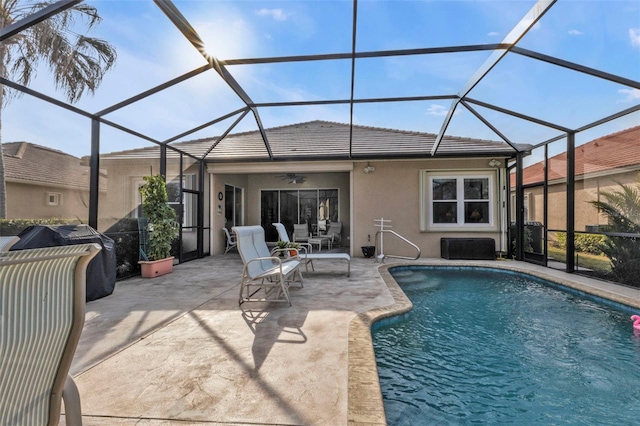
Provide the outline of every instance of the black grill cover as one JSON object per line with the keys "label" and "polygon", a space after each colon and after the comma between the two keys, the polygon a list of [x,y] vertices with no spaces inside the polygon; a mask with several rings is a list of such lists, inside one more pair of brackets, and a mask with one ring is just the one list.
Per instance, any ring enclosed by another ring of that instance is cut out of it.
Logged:
{"label": "black grill cover", "polygon": [[99,233],[89,225],[58,225],[54,226],[44,225],[33,225],[22,231],[18,236],[20,240],[11,247],[10,251],[17,250],[89,243],[97,243],[103,248],[91,261],[87,268],[86,291],[86,301],[92,301],[110,295],[114,291],[116,279],[116,258],[114,241],[110,238]]}

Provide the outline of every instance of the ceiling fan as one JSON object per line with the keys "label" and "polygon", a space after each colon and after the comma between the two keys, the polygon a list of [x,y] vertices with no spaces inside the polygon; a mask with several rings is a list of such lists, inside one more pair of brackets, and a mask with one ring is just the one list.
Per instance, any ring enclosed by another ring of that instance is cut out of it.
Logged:
{"label": "ceiling fan", "polygon": [[294,184],[299,184],[303,183],[306,179],[306,176],[301,174],[293,173],[286,173],[288,174],[279,175],[275,176],[287,181],[289,182],[287,183]]}

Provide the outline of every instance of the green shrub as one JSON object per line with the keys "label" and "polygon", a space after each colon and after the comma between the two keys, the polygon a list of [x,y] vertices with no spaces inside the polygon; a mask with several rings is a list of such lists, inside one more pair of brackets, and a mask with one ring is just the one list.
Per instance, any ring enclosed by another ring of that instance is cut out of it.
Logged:
{"label": "green shrub", "polygon": [[626,185],[616,181],[619,189],[612,191],[604,191],[600,193],[600,201],[591,202],[601,213],[607,216],[611,232],[633,235],[629,237],[618,235],[609,235],[601,245],[603,253],[611,260],[612,274],[618,282],[640,287],[638,279],[640,275],[640,239],[634,236],[640,234],[640,180],[634,185]]}
{"label": "green shrub", "polygon": [[[597,234],[575,233],[575,250],[578,252],[599,255],[603,254],[602,247],[603,243],[605,242],[607,237],[604,235]],[[555,235],[557,248],[558,247],[566,250],[566,232],[556,232]]]}
{"label": "green shrub", "polygon": [[77,224],[83,223],[77,219],[60,219],[52,217],[47,219],[0,219],[0,235],[5,236],[13,236],[17,235],[25,229],[33,225],[54,225]]}

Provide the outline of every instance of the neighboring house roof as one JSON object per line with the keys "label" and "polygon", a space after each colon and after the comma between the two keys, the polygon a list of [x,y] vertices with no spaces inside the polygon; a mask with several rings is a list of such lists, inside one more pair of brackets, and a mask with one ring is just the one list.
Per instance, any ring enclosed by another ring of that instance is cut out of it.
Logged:
{"label": "neighboring house roof", "polygon": [[[354,125],[352,135],[348,124],[316,120],[309,122],[265,129],[274,160],[315,160],[420,157],[429,157],[437,135],[432,133],[424,133]],[[248,132],[229,134],[216,144],[219,137],[207,138],[178,143],[172,145],[198,158],[205,158],[210,162],[271,160],[259,130]],[[437,157],[478,155],[483,156],[511,156],[516,152],[506,143],[487,140],[444,136],[437,152]],[[127,158],[146,157],[150,155],[158,156],[159,147],[152,147],[107,154],[101,158]],[[519,149],[527,149],[529,145],[521,145]]]}
{"label": "neighboring house roof", "polygon": [[[579,146],[575,150],[575,162],[576,178],[583,178],[591,176],[602,175],[631,170],[640,168],[640,126],[637,126],[604,136]],[[548,180],[552,181],[566,178],[567,153],[565,152],[549,158]],[[523,184],[528,185],[544,182],[544,160],[523,169]],[[515,186],[515,176],[511,175],[511,185]]]}
{"label": "neighboring house roof", "polygon": [[[89,167],[81,163],[81,159],[54,149],[26,142],[11,142],[2,144],[2,150],[6,181],[41,185],[89,190]],[[100,180],[100,189],[106,188],[106,179],[101,175]]]}

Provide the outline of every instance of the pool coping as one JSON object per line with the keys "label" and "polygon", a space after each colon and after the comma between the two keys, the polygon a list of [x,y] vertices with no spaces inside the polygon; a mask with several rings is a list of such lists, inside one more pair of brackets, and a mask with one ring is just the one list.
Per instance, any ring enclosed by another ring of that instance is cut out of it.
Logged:
{"label": "pool coping", "polygon": [[411,302],[389,272],[389,268],[408,266],[470,266],[499,269],[527,274],[594,296],[632,307],[640,310],[640,289],[637,289],[527,263],[514,261],[451,261],[435,259],[415,262],[381,264],[377,270],[394,300],[393,304],[360,313],[351,321],[349,328],[348,357],[348,425],[387,425],[371,334],[372,326],[381,320],[409,312],[413,306]]}

